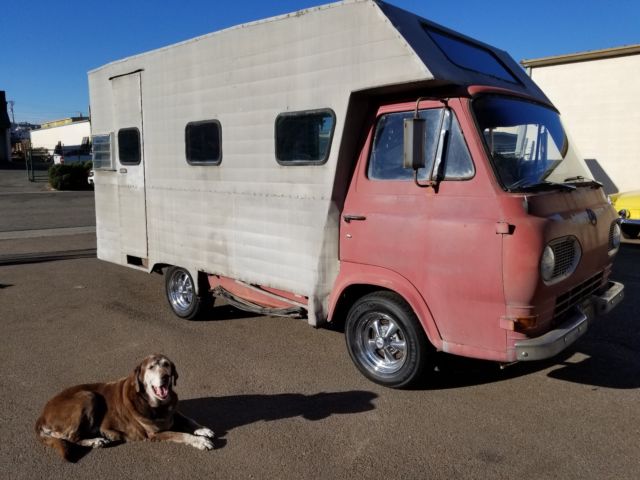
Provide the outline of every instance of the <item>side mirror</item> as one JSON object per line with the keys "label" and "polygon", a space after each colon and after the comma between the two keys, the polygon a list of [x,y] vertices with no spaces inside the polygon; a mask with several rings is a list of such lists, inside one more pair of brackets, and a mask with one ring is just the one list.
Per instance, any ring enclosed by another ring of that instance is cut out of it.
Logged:
{"label": "side mirror", "polygon": [[404,120],[404,138],[403,167],[406,169],[412,169],[416,171],[426,166],[425,150],[426,120],[422,118],[408,118]]}

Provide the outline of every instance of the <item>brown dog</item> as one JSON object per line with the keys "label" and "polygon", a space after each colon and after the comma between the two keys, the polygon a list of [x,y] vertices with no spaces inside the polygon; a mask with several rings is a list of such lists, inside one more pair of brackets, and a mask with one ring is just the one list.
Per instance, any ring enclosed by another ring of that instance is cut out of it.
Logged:
{"label": "brown dog", "polygon": [[65,460],[71,460],[70,448],[73,444],[93,448],[103,447],[113,442],[146,440],[159,441],[167,440],[187,444],[202,450],[213,449],[214,432],[179,413],[177,409],[178,395],[173,391],[178,375],[175,366],[166,356],[157,354],[146,357],[130,375],[115,382],[80,385],[66,389],[48,401],[34,428],[40,441],[54,448]]}

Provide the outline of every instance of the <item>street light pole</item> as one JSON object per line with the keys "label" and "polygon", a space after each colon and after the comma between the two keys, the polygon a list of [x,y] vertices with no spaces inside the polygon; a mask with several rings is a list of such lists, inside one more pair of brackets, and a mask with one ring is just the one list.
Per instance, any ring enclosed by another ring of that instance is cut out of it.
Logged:
{"label": "street light pole", "polygon": [[15,101],[11,100],[10,100],[6,103],[8,103],[11,113],[12,120],[12,124],[15,125],[14,108]]}

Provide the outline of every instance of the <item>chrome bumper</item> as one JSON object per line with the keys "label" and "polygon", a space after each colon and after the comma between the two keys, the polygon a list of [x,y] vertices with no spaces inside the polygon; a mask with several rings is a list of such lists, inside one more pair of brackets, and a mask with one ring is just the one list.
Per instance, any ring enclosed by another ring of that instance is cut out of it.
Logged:
{"label": "chrome bumper", "polygon": [[586,332],[590,321],[596,314],[601,315],[607,313],[620,303],[624,297],[624,285],[617,282],[610,281],[607,289],[602,295],[593,295],[587,305],[576,309],[575,313],[559,327],[539,337],[523,340],[519,340],[515,342],[516,357],[518,361],[529,361],[546,359],[555,356],[573,343]]}

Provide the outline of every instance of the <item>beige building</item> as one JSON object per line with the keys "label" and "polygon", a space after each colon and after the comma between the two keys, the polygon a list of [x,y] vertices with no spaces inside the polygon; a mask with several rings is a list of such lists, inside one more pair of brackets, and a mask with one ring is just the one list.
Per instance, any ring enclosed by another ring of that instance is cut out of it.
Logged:
{"label": "beige building", "polygon": [[541,87],[560,111],[569,134],[597,180],[603,182],[607,193],[640,189],[640,172],[638,165],[640,158],[640,96],[637,91],[640,86],[640,45],[623,47],[521,61],[535,82]]}
{"label": "beige building", "polygon": [[59,141],[64,146],[72,146],[81,145],[85,139],[87,141],[91,134],[91,127],[89,119],[85,117],[75,117],[43,123],[40,129],[31,131],[31,144],[33,148],[44,148],[52,152]]}

